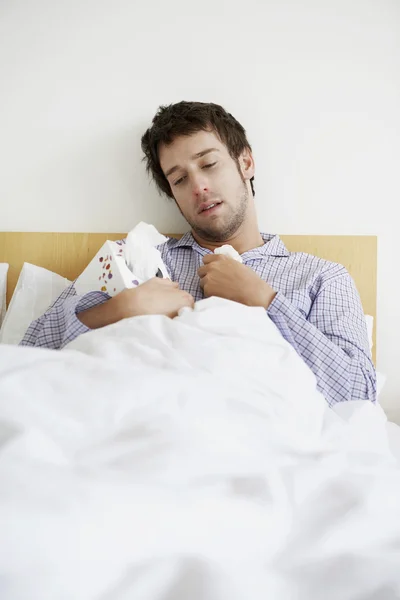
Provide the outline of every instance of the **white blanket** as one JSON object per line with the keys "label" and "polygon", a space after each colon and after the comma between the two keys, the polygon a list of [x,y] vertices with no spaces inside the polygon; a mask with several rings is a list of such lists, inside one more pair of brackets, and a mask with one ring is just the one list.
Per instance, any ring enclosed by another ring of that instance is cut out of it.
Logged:
{"label": "white blanket", "polygon": [[174,321],[160,316],[133,318],[81,336],[61,352],[0,345],[0,596],[2,600],[329,600],[389,600],[400,597],[400,473],[389,447],[383,411],[367,402],[348,403],[332,411],[317,391],[314,376],[261,310],[214,298],[197,303],[194,311],[185,310]]}

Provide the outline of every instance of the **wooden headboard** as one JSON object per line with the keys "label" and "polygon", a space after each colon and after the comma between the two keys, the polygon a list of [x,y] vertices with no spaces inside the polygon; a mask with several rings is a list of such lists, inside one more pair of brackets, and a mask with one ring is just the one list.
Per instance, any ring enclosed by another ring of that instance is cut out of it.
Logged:
{"label": "wooden headboard", "polygon": [[[9,263],[7,302],[9,302],[24,261],[52,270],[71,280],[76,279],[106,239],[115,240],[125,237],[126,233],[44,233],[0,232],[0,262]],[[364,312],[374,317],[374,358],[376,345],[376,303],[377,281],[377,236],[325,236],[303,235],[288,236],[282,235],[282,240],[290,251],[300,251],[309,253],[331,261],[340,263],[346,267],[354,279],[362,300]],[[177,237],[181,236],[177,234],[165,234]]]}

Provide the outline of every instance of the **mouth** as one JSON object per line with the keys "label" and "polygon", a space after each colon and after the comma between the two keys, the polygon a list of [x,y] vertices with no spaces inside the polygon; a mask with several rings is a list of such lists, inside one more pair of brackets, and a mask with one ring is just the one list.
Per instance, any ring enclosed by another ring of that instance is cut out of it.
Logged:
{"label": "mouth", "polygon": [[221,205],[223,201],[215,201],[217,202],[213,202],[203,203],[200,207],[198,215],[199,214],[205,215],[207,214],[211,214],[217,211]]}

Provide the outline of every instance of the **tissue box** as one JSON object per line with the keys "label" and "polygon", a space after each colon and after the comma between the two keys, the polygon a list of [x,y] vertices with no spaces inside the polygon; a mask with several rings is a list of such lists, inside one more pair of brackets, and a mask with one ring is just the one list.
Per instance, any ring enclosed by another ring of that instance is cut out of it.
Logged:
{"label": "tissue box", "polygon": [[124,252],[124,243],[120,242],[106,241],[96,255],[74,283],[75,289],[78,295],[82,295],[92,291],[102,291],[107,293],[112,297],[127,288],[131,288],[137,286],[140,282],[129,269],[125,261]]}

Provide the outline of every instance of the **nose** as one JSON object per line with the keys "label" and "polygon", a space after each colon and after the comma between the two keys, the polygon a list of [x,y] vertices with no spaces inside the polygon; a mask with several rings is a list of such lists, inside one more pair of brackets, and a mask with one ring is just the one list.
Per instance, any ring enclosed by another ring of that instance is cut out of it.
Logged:
{"label": "nose", "polygon": [[201,173],[192,175],[192,193],[196,198],[205,194],[209,192],[209,185],[206,177]]}

